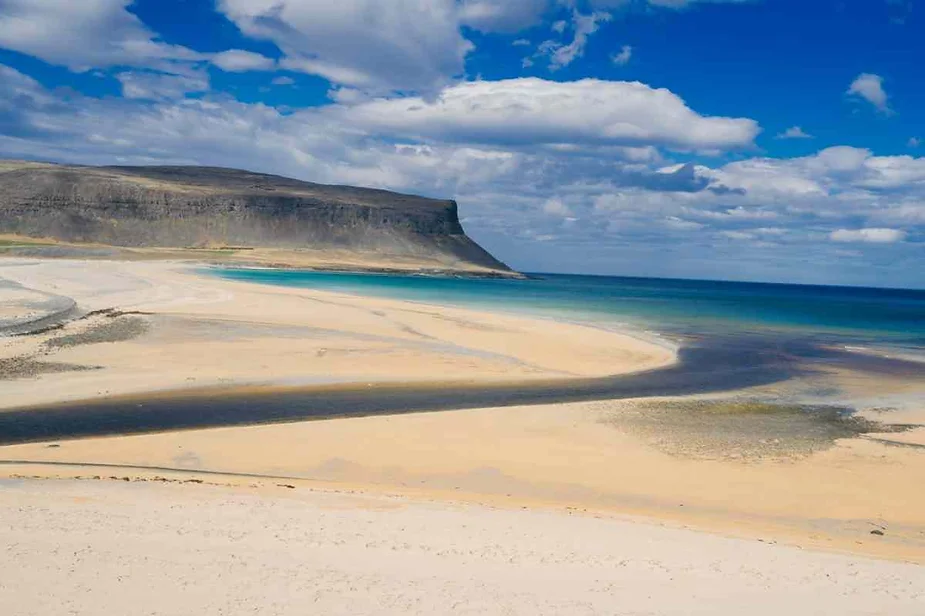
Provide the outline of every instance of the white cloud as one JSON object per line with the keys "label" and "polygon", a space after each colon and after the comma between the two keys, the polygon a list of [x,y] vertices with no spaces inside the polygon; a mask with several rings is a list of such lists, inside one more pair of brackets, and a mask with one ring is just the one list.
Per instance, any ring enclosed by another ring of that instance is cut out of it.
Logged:
{"label": "white cloud", "polygon": [[633,47],[629,45],[623,45],[620,52],[611,55],[611,61],[618,66],[625,66],[631,60],[633,52]]}
{"label": "white cloud", "polygon": [[517,39],[512,42],[512,46],[530,46],[532,42],[528,39],[522,38],[521,39]]}
{"label": "white cloud", "polygon": [[834,146],[820,151],[815,156],[805,160],[811,169],[826,172],[850,172],[859,171],[872,155],[871,151],[866,149],[847,146]]}
{"label": "white cloud", "polygon": [[192,75],[176,75],[138,71],[128,71],[117,73],[116,77],[122,85],[122,92],[124,97],[130,99],[150,99],[148,100],[181,98],[190,93],[198,93],[208,91],[210,86],[208,76],[203,72]]}
{"label": "white cloud", "polygon": [[887,190],[913,186],[925,186],[925,158],[916,158],[909,156],[900,156],[878,157],[871,156],[866,159],[862,168],[855,181],[856,186],[865,188]]}
{"label": "white cloud", "polygon": [[286,76],[279,76],[272,79],[271,84],[279,86],[288,86],[296,84],[295,80],[290,77]]}
{"label": "white cloud", "polygon": [[717,169],[698,167],[698,173],[714,180],[717,184],[744,191],[753,198],[769,200],[798,197],[818,197],[826,194],[826,189],[817,176],[809,171],[805,166],[790,161],[765,158],[754,158],[730,163]]}
{"label": "white cloud", "polygon": [[267,71],[274,69],[275,63],[272,59],[257,53],[244,50],[235,49],[225,51],[214,55],[211,59],[212,63],[227,72]]}
{"label": "white cloud", "polygon": [[752,240],[756,237],[751,233],[745,231],[727,230],[719,232],[719,235],[728,239],[740,241]]}
{"label": "white cloud", "polygon": [[462,24],[484,32],[517,32],[535,25],[539,22],[542,15],[549,7],[550,0],[461,0],[460,7],[460,20]]}
{"label": "white cloud", "polygon": [[447,195],[471,184],[485,184],[509,173],[519,160],[518,153],[466,146],[422,145],[409,146],[379,139],[315,108],[285,114],[263,104],[246,104],[226,98],[194,98],[175,101],[148,96],[144,99],[93,98],[47,92],[40,84],[12,69],[0,66],[0,145],[1,155],[96,164],[208,164],[252,169],[318,181],[394,188]]}
{"label": "white cloud", "polygon": [[281,64],[284,68],[319,75],[336,84],[374,91],[430,91],[447,83],[464,72],[464,60],[473,45],[460,34],[459,8],[454,0],[340,0],[333,2],[326,0],[219,0],[216,7],[239,27],[245,35],[274,42],[286,54]]}
{"label": "white cloud", "polygon": [[692,221],[686,220],[676,216],[668,216],[663,220],[663,224],[667,227],[682,231],[695,231],[705,228],[704,224]]}
{"label": "white cloud", "polygon": [[768,209],[760,209],[753,207],[738,206],[727,209],[715,210],[699,207],[703,203],[692,202],[685,211],[687,215],[704,220],[727,224],[755,223],[783,218],[778,212]]}
{"label": "white cloud", "polygon": [[187,62],[204,60],[203,55],[184,47],[163,43],[127,8],[134,0],[0,0],[0,46],[39,58],[50,63],[65,66],[75,71],[85,71],[96,67],[129,66],[156,68],[172,67],[175,61]]}
{"label": "white cloud", "polygon": [[[609,13],[598,11],[587,14],[583,14],[576,10],[572,13],[572,23],[573,37],[571,42],[567,44],[559,41],[547,40],[540,44],[533,58],[548,57],[549,69],[555,71],[571,64],[574,60],[583,56],[589,37],[598,31],[602,24],[610,21],[612,17]],[[565,27],[557,27],[557,25],[565,22],[556,22],[553,29],[558,32],[564,32]]]}
{"label": "white cloud", "polygon": [[868,191],[892,191],[925,189],[925,159],[908,156],[875,156],[869,150],[844,146],[825,148],[812,156],[789,159],[756,158],[730,163],[716,170],[698,166],[698,172],[719,184],[735,189],[742,189],[753,199],[809,199],[825,197],[837,197],[845,194],[857,196]]}
{"label": "white cloud", "polygon": [[564,218],[573,216],[572,210],[559,198],[549,198],[543,205],[543,211],[547,214]]}
{"label": "white cloud", "polygon": [[883,78],[879,75],[867,73],[862,73],[851,84],[847,92],[848,94],[857,96],[867,101],[883,113],[892,113],[888,103],[888,97],[883,88]]}
{"label": "white cloud", "polygon": [[590,79],[562,83],[533,78],[466,82],[446,88],[432,102],[418,97],[380,98],[345,109],[330,109],[329,113],[340,115],[367,130],[408,138],[414,137],[455,142],[523,144],[528,145],[570,143],[587,145],[660,146],[680,150],[723,150],[750,146],[760,128],[750,119],[701,116],[686,106],[682,99],[665,89],[655,89],[638,82],[615,82]]}
{"label": "white cloud", "polygon": [[[558,84],[537,80],[459,84],[431,102],[416,98],[407,109],[394,99],[377,99],[283,112],[263,104],[246,104],[224,96],[144,99],[98,98],[48,89],[15,70],[0,66],[0,155],[95,164],[205,164],[246,168],[322,182],[363,185],[458,199],[466,228],[495,252],[523,267],[688,276],[728,276],[731,261],[742,276],[803,281],[925,285],[916,268],[925,229],[925,158],[876,156],[868,150],[840,147],[793,159],[751,158],[711,167],[680,164],[655,150],[679,139],[680,128],[666,128],[659,114],[673,115],[658,96],[675,96],[640,84],[612,82]],[[647,145],[630,149],[619,140],[601,144],[601,127],[631,121],[647,134]],[[834,238],[881,242],[876,261],[860,260],[864,270],[851,271],[837,252],[852,246]],[[660,110],[654,119],[640,117],[622,102],[634,96],[635,87],[647,92],[639,107]],[[534,103],[524,127],[495,110]],[[703,118],[679,103],[689,116],[678,119],[676,125],[697,132]],[[512,100],[503,91],[523,87]],[[544,249],[537,249],[536,238],[546,238]]]}
{"label": "white cloud", "polygon": [[834,231],[830,234],[830,240],[837,242],[857,242],[868,243],[889,244],[903,241],[907,238],[907,233],[901,230],[886,228],[865,228],[856,230],[842,229]]}
{"label": "white cloud", "polygon": [[907,145],[910,148],[918,148],[922,143],[921,139],[920,139],[916,137],[912,137],[908,140]]}
{"label": "white cloud", "polygon": [[810,139],[814,138],[813,135],[807,134],[800,126],[793,126],[779,134],[774,138],[779,139]]}
{"label": "white cloud", "polygon": [[53,105],[57,103],[56,99],[51,93],[46,91],[37,81],[7,66],[0,64],[0,135],[11,132],[15,135],[17,130],[30,132],[33,130],[27,115],[29,110]]}

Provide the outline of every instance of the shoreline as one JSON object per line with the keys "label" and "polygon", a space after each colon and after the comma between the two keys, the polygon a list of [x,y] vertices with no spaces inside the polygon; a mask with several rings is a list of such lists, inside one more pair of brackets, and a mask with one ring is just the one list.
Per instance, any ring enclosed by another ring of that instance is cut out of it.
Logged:
{"label": "shoreline", "polygon": [[[322,487],[500,507],[638,515],[654,523],[679,524],[709,532],[925,563],[925,498],[914,487],[925,482],[925,427],[889,437],[910,447],[862,438],[873,428],[779,406],[836,387],[850,400],[892,391],[920,401],[919,366],[892,359],[874,360],[791,340],[734,337],[673,352],[625,334],[559,321],[355,295],[232,282],[191,274],[188,263],[25,260],[6,270],[25,286],[49,285],[60,295],[75,297],[90,317],[38,335],[0,339],[0,362],[31,347],[38,369],[59,369],[1,381],[0,433],[42,417],[50,423],[32,425],[41,442],[0,447],[0,475],[149,477],[169,472],[218,477],[287,477],[279,483]],[[173,416],[188,430],[62,440],[47,429],[85,420],[80,407],[103,409],[96,426],[144,417],[149,431]],[[273,424],[267,421],[303,419],[312,406],[364,416]],[[901,417],[911,425],[925,426],[925,419],[914,404]],[[289,407],[303,414],[278,417],[281,392],[291,396]],[[209,397],[243,387],[231,406]],[[817,358],[839,366],[834,371],[800,357]],[[235,412],[249,420],[221,428]],[[435,409],[440,400],[454,412],[410,412]],[[870,417],[885,424],[896,423],[890,413]],[[887,535],[874,538],[869,531],[883,527]],[[38,405],[49,415],[21,409]],[[610,399],[621,386],[625,400]]]}
{"label": "shoreline", "polygon": [[[677,349],[645,339],[632,332],[615,331],[536,317],[308,289],[288,288],[231,281],[197,271],[191,263],[163,262],[75,261],[61,260],[0,260],[0,275],[24,287],[73,298],[82,316],[64,323],[56,331],[0,339],[0,359],[17,357],[87,366],[89,371],[43,377],[38,366],[37,377],[57,384],[58,394],[48,389],[32,392],[12,381],[1,381],[8,394],[0,406],[4,408],[214,387],[320,385],[326,383],[472,382],[489,383],[566,379],[643,371],[676,363]],[[110,342],[93,332],[117,329],[123,314],[136,319],[142,335]],[[101,388],[105,371],[110,373],[107,386]],[[150,367],[142,358],[153,353]]]}
{"label": "shoreline", "polygon": [[[422,299],[413,299],[386,295],[365,295],[359,291],[345,290],[323,291],[360,299],[369,298],[396,301],[431,309],[440,308],[474,311],[528,319],[595,329],[605,332],[631,337],[644,343],[659,346],[677,355],[683,343],[671,334],[650,329],[646,329],[623,322],[603,322],[569,318],[564,315],[554,315],[517,309],[508,309],[495,305],[471,305],[435,302]],[[274,284],[269,282],[254,280],[244,281],[213,272],[224,269],[238,270],[297,271],[325,274],[350,274],[384,276],[382,277],[399,276],[447,279],[471,279],[475,280],[498,278],[493,276],[470,275],[411,273],[403,270],[385,271],[357,270],[329,270],[304,267],[243,266],[234,264],[205,264],[205,274],[222,280],[272,288],[307,289],[307,287]],[[534,274],[518,272],[524,280],[531,280]],[[194,268],[193,272],[198,273],[200,268]]]}
{"label": "shoreline", "polygon": [[414,256],[355,250],[295,248],[273,248],[250,246],[170,247],[119,246],[110,244],[69,242],[50,238],[34,237],[0,232],[0,258],[64,260],[116,261],[180,261],[221,266],[280,269],[309,269],[321,272],[345,272],[481,278],[521,279],[527,276],[512,269],[496,269],[471,263],[424,255]]}

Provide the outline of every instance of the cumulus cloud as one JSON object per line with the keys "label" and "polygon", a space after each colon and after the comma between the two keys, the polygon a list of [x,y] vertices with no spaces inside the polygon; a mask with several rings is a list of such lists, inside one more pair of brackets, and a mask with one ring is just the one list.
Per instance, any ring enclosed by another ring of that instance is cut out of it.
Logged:
{"label": "cumulus cloud", "polygon": [[733,190],[721,185],[711,185],[711,179],[699,174],[695,165],[691,163],[653,170],[633,168],[629,168],[614,172],[614,179],[622,186],[631,186],[659,192],[681,192],[692,193],[709,190],[715,194],[725,194]]}
{"label": "cumulus cloud", "polygon": [[319,75],[336,84],[373,91],[428,91],[438,88],[464,72],[464,59],[473,46],[461,33],[459,8],[455,0],[341,0],[334,2],[323,0],[219,0],[216,7],[247,36],[273,42],[285,53],[281,63],[284,68]]}
{"label": "cumulus cloud", "polygon": [[221,52],[212,56],[211,60],[214,65],[227,72],[267,71],[273,69],[275,65],[274,60],[260,54],[244,50],[235,49]]}
{"label": "cumulus cloud", "polygon": [[[540,54],[554,70],[567,66],[582,56],[589,39],[611,15],[604,11],[579,12],[575,2],[557,0],[343,0],[333,3],[322,0],[216,0],[216,8],[248,37],[270,41],[282,51],[279,67],[325,77],[336,86],[345,86],[377,94],[392,92],[432,93],[465,74],[465,57],[474,47],[464,34],[466,27],[485,32],[518,32],[538,24],[543,17],[565,8],[573,13],[569,21],[559,21],[558,32],[572,31],[571,40],[548,40],[540,45]],[[130,10],[134,0],[0,0],[0,46],[78,71],[114,67],[158,70],[171,75],[195,72],[210,59],[220,69],[232,72],[273,69],[275,61],[257,53],[237,49],[211,54],[164,42]],[[584,6],[617,8],[626,4],[621,0],[591,0]],[[687,2],[650,3],[676,7]],[[625,50],[614,57],[620,62],[627,58]]]}
{"label": "cumulus cloud", "polygon": [[572,82],[554,82],[532,77],[508,80],[465,82],[446,88],[432,101],[417,97],[380,98],[348,108],[332,109],[330,113],[346,117],[352,123],[368,130],[435,140],[516,145],[563,144],[638,146],[655,145],[677,150],[719,150],[749,147],[760,130],[757,123],[750,119],[703,116],[688,107],[680,97],[665,89],[655,89],[638,82],[622,82],[588,79]]}
{"label": "cumulus cloud", "polygon": [[460,9],[460,20],[463,25],[485,32],[517,32],[535,25],[539,22],[542,15],[549,9],[551,4],[550,0],[461,0]]}
{"label": "cumulus cloud", "polygon": [[618,66],[625,66],[631,60],[633,52],[633,47],[629,45],[623,45],[620,52],[611,55],[611,61]]}
{"label": "cumulus cloud", "polygon": [[793,126],[779,134],[774,138],[779,139],[810,139],[814,138],[813,135],[808,134],[800,126]]}
{"label": "cumulus cloud", "polygon": [[866,159],[855,181],[856,185],[864,188],[887,191],[925,185],[925,158],[916,158],[909,156],[883,156],[879,157],[871,156]]}
{"label": "cumulus cloud", "polygon": [[889,244],[902,241],[906,239],[907,233],[901,230],[886,228],[863,228],[854,230],[845,229],[841,229],[834,231],[830,234],[830,240],[837,242],[855,242],[885,244]]}
{"label": "cumulus cloud", "polygon": [[83,3],[66,0],[0,0],[0,46],[39,58],[49,63],[64,66],[75,72],[85,72],[95,68],[132,68],[115,74],[127,98],[174,98],[192,92],[201,92],[208,89],[209,83],[201,68],[209,61],[225,71],[265,70],[273,68],[273,61],[258,54],[242,50],[231,50],[215,54],[202,53],[183,46],[164,43],[129,9],[134,0],[89,0]]}
{"label": "cumulus cloud", "polygon": [[888,97],[883,88],[883,78],[879,75],[867,73],[862,73],[851,84],[847,92],[848,94],[862,98],[884,113],[892,113],[888,103]]}
{"label": "cumulus cloud", "polygon": [[824,149],[811,156],[788,159],[756,158],[730,163],[718,169],[698,167],[698,172],[728,187],[745,189],[750,196],[767,199],[830,197],[874,191],[888,193],[925,188],[925,159],[908,156],[874,156],[870,150],[845,146],[837,146]]}
{"label": "cumulus cloud", "polygon": [[[715,165],[671,163],[663,135],[636,147],[589,138],[592,124],[560,123],[597,107],[579,96],[581,113],[548,110],[530,122],[555,127],[529,141],[534,128],[511,125],[512,136],[504,136],[505,116],[493,116],[492,105],[509,106],[490,95],[495,87],[515,87],[523,84],[471,84],[487,90],[448,89],[451,97],[472,97],[475,114],[456,130],[451,126],[473,110],[466,106],[421,99],[407,109],[386,98],[283,112],[261,103],[248,104],[212,94],[183,98],[98,98],[47,89],[22,73],[0,66],[0,153],[6,156],[98,164],[205,164],[246,168],[322,182],[364,185],[458,199],[466,228],[493,250],[517,266],[544,269],[692,276],[728,276],[730,261],[747,277],[806,281],[902,283],[914,269],[890,267],[899,258],[915,264],[925,232],[925,158],[880,157],[860,148],[830,148],[809,156],[787,159],[751,158]],[[866,263],[853,279],[837,253],[850,237],[855,242],[881,240],[876,264]],[[524,100],[560,99],[572,84],[550,84],[553,90],[529,90]],[[622,85],[599,92],[603,108],[627,97]],[[629,117],[622,105],[617,115],[597,118],[623,123]],[[825,278],[824,263],[839,267],[839,279]],[[680,122],[686,127],[708,118],[695,115]],[[488,112],[475,104],[487,94]],[[864,229],[890,229],[892,235]]]}
{"label": "cumulus cloud", "polygon": [[134,99],[98,98],[51,92],[20,72],[0,65],[0,153],[5,156],[101,164],[211,164],[251,169],[325,182],[396,188],[434,194],[452,194],[461,186],[484,183],[507,173],[520,157],[516,153],[476,147],[397,143],[351,127],[349,119],[327,114],[324,108],[285,113],[262,104],[246,104],[224,97],[174,100],[147,92]]}
{"label": "cumulus cloud", "polygon": [[543,205],[543,212],[550,215],[564,218],[573,216],[572,210],[559,198],[549,198]]}
{"label": "cumulus cloud", "polygon": [[868,149],[845,146],[834,146],[820,151],[813,157],[804,160],[811,169],[826,172],[840,172],[845,173],[859,171],[872,156],[872,152]]}
{"label": "cumulus cloud", "polygon": [[39,58],[52,64],[63,65],[75,71],[86,71],[92,68],[118,66],[138,66],[152,68],[172,67],[175,61],[197,61],[205,59],[203,55],[185,47],[163,43],[127,8],[134,0],[92,0],[81,2],[70,0],[0,0],[0,46]]}

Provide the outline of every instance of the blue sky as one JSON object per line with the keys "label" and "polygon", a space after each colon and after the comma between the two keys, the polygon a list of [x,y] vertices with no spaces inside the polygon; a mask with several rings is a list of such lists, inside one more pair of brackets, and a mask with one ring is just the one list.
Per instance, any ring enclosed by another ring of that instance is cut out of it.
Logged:
{"label": "blue sky", "polygon": [[0,156],[91,164],[206,164],[239,167],[328,183],[351,183],[457,199],[468,232],[511,265],[524,270],[820,283],[925,287],[925,119],[925,79],[925,4],[912,0],[362,0],[0,0]]}

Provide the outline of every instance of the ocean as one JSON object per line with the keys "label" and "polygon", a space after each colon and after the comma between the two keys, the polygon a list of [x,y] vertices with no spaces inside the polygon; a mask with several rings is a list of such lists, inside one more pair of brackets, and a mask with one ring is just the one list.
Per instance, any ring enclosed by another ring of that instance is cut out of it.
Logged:
{"label": "ocean", "polygon": [[238,281],[343,292],[473,308],[490,309],[630,329],[682,340],[690,337],[773,336],[810,339],[818,343],[887,349],[895,353],[925,356],[925,290],[911,290],[668,279],[550,274],[530,274],[528,279],[490,279],[318,272],[299,270],[235,268],[213,268],[211,274]]}
{"label": "ocean", "polygon": [[[237,281],[343,292],[473,308],[490,309],[630,330],[664,338],[678,346],[678,363],[663,368],[609,377],[487,384],[479,387],[449,382],[438,388],[411,384],[395,387],[387,383],[347,389],[243,389],[207,396],[179,392],[168,397],[108,398],[0,413],[0,445],[43,440],[349,416],[603,400],[725,393],[813,378],[825,364],[871,375],[925,381],[925,291],[917,291],[701,281],[535,274],[524,280],[329,273],[289,270],[214,267],[206,270],[209,274]],[[797,390],[792,401],[810,410],[834,394],[826,383]]]}

